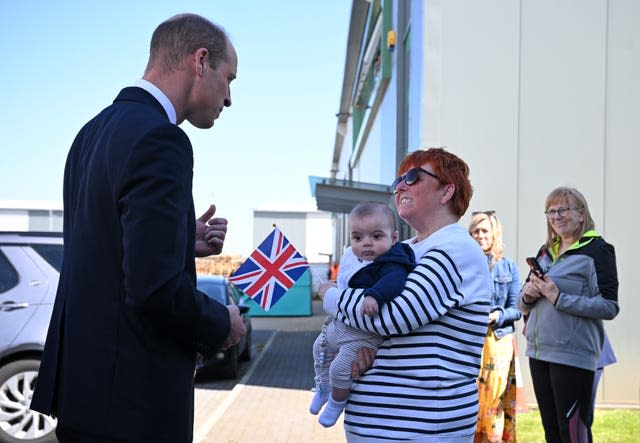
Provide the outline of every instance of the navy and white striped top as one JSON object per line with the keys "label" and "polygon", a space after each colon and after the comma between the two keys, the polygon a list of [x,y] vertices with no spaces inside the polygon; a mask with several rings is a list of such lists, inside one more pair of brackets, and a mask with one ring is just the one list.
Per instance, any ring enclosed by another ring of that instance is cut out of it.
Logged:
{"label": "navy and white striped top", "polygon": [[335,306],[337,318],[346,324],[361,329],[378,333],[387,337],[378,351],[372,367],[353,384],[345,414],[345,430],[357,438],[396,441],[403,440],[432,441],[447,437],[471,436],[475,432],[478,409],[478,399],[476,378],[479,372],[482,349],[486,333],[492,286],[485,255],[466,230],[457,224],[450,224],[418,243],[410,243],[418,259],[416,268],[409,275],[402,294],[383,306],[378,317],[364,318],[359,314],[363,290],[353,289],[328,291],[325,297],[325,307]]}

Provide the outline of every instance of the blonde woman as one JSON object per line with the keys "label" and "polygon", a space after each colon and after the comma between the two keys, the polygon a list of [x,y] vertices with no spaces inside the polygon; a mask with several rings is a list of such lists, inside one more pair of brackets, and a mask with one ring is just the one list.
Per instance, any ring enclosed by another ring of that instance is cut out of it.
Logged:
{"label": "blonde woman", "polygon": [[519,270],[514,261],[503,255],[502,227],[494,211],[473,212],[469,232],[485,253],[493,282],[493,290],[489,318],[489,325],[483,351],[480,373],[478,378],[479,398],[480,403],[475,442],[515,442],[515,396],[516,392],[515,373],[515,357],[514,322],[522,316],[516,305],[516,298],[520,290]]}

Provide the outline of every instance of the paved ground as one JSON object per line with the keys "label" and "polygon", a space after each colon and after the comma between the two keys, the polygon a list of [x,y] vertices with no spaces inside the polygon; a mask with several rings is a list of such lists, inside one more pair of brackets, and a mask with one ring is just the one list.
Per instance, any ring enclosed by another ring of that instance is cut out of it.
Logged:
{"label": "paved ground", "polygon": [[241,379],[239,383],[228,381],[198,383],[196,393],[194,443],[328,443],[345,441],[341,418],[333,428],[323,428],[308,411],[314,375],[313,369],[312,346],[325,318],[321,312],[319,302],[314,302],[314,315],[310,317],[256,317],[252,321],[254,331],[253,342],[255,350],[252,361],[241,366]]}

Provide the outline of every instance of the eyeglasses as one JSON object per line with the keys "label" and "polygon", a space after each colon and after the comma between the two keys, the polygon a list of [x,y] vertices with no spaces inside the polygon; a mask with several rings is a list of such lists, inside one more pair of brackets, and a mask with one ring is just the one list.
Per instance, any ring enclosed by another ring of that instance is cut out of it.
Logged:
{"label": "eyeglasses", "polygon": [[489,216],[495,216],[496,211],[494,210],[489,210],[487,211],[476,211],[472,212],[472,216],[478,215],[479,214],[483,214]]}
{"label": "eyeglasses", "polygon": [[396,178],[391,185],[394,190],[403,180],[407,186],[411,186],[415,184],[418,180],[421,172],[426,174],[434,178],[439,181],[441,181],[440,178],[433,173],[417,166],[416,168],[411,169],[406,173]]}
{"label": "eyeglasses", "polygon": [[565,207],[563,208],[558,208],[557,210],[555,209],[545,211],[546,216],[550,219],[553,218],[557,217],[562,218],[566,216],[570,210],[580,210],[584,208],[578,207]]}

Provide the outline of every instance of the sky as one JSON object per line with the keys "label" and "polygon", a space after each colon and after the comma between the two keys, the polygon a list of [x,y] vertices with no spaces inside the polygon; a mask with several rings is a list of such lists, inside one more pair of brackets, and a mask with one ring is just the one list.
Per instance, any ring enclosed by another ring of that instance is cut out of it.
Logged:
{"label": "sky", "polygon": [[67,152],[76,134],[85,123],[113,101],[119,91],[141,77],[147,62],[151,35],[158,24],[176,14],[186,12],[197,13],[222,26],[227,32],[238,53],[238,75],[231,87],[232,106],[224,111],[211,130],[196,129],[185,121],[181,126],[190,137],[194,150],[193,194],[197,217],[213,202],[217,207],[217,215],[229,219],[229,228],[223,253],[247,256],[255,246],[253,237],[253,210],[286,206],[314,208],[308,176],[329,176],[344,68],[351,0],[300,1],[224,0],[193,1],[137,0],[100,2],[83,0],[50,1],[44,0],[0,1],[0,89],[2,98],[0,180],[0,200],[62,201],[62,178]]}

